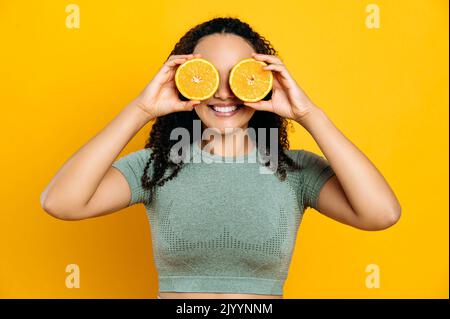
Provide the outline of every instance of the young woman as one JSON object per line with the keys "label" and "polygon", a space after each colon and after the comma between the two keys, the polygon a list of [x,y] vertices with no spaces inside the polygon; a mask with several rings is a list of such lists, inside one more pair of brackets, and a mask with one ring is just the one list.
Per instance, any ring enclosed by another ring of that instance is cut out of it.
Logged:
{"label": "young woman", "polygon": [[[240,20],[226,17],[212,19],[191,29],[181,38],[162,67],[145,89],[102,130],[66,161],[42,193],[41,202],[43,209],[54,217],[65,220],[79,220],[108,214],[138,203],[145,204],[151,228],[153,248],[159,283],[159,298],[282,298],[297,232],[305,209],[310,207],[339,222],[364,230],[382,230],[394,224],[400,217],[401,209],[394,193],[379,171],[363,153],[343,135],[321,108],[314,104],[297,84],[269,42]],[[236,63],[248,56],[267,63],[274,76],[273,88],[269,96],[259,102],[244,103],[234,96],[228,84],[228,73]],[[174,75],[178,65],[195,57],[202,57],[213,63],[220,72],[221,83],[213,97],[203,101],[188,101],[179,94],[174,83]],[[286,129],[288,119],[298,122],[312,135],[326,158],[305,150],[289,150]],[[116,160],[118,155],[137,132],[147,123],[155,120],[146,147]],[[189,134],[189,155],[182,161],[175,161],[170,151],[178,141],[170,136],[176,128],[184,128]],[[194,123],[201,120],[201,131],[212,129],[220,138],[195,139]],[[235,139],[234,147],[226,147],[229,129],[239,137],[254,128],[256,139]],[[273,174],[261,171],[262,162],[247,159],[260,158],[270,151],[276,155],[270,162]],[[260,133],[276,128],[276,143],[270,143],[270,134]],[[199,155],[202,160],[197,162],[189,160]]]}

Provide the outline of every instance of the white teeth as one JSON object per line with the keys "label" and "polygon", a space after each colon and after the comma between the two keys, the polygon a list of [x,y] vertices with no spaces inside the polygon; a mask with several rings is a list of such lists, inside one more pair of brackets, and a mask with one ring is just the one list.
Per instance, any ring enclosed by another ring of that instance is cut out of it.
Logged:
{"label": "white teeth", "polygon": [[212,106],[213,110],[217,112],[225,113],[227,112],[231,112],[237,109],[237,106],[228,106],[222,107]]}

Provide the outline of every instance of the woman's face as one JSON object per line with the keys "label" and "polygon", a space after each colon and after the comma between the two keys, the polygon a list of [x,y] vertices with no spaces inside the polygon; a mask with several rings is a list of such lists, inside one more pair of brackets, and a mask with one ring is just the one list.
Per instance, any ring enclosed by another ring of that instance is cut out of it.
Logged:
{"label": "woman's face", "polygon": [[195,48],[193,54],[200,53],[201,57],[211,62],[217,69],[220,75],[220,83],[217,91],[210,99],[206,100],[194,107],[195,110],[205,127],[210,128],[223,134],[233,132],[233,130],[225,132],[225,128],[247,128],[248,123],[255,111],[254,109],[242,105],[243,102],[234,95],[229,86],[229,74],[234,65],[243,59],[251,57],[251,53],[256,51],[242,38],[233,34],[221,34],[218,33],[202,37]]}

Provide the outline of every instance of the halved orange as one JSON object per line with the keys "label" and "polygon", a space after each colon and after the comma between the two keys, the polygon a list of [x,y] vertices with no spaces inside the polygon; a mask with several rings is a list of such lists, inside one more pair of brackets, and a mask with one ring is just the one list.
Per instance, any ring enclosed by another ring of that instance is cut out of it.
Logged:
{"label": "halved orange", "polygon": [[234,94],[240,99],[246,102],[255,102],[261,100],[269,93],[272,88],[273,82],[273,75],[271,70],[265,70],[261,67],[268,65],[265,62],[256,60],[252,58],[248,58],[240,61],[232,68],[229,78],[229,85]]}
{"label": "halved orange", "polygon": [[210,98],[217,90],[219,86],[220,78],[219,73],[213,64],[205,59],[201,58],[195,58],[186,61],[177,68],[175,76],[175,81],[177,88],[182,95],[188,99],[193,100],[205,100]]}

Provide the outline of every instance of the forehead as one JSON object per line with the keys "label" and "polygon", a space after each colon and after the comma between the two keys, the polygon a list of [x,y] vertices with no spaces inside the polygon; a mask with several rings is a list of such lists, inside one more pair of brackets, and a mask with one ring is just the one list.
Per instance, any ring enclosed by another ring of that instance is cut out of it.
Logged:
{"label": "forehead", "polygon": [[202,58],[206,59],[213,63],[219,70],[229,70],[238,62],[243,59],[251,57],[251,53],[255,51],[249,43],[241,37],[233,34],[215,34],[206,36],[201,39],[196,46],[193,53],[200,53]]}

